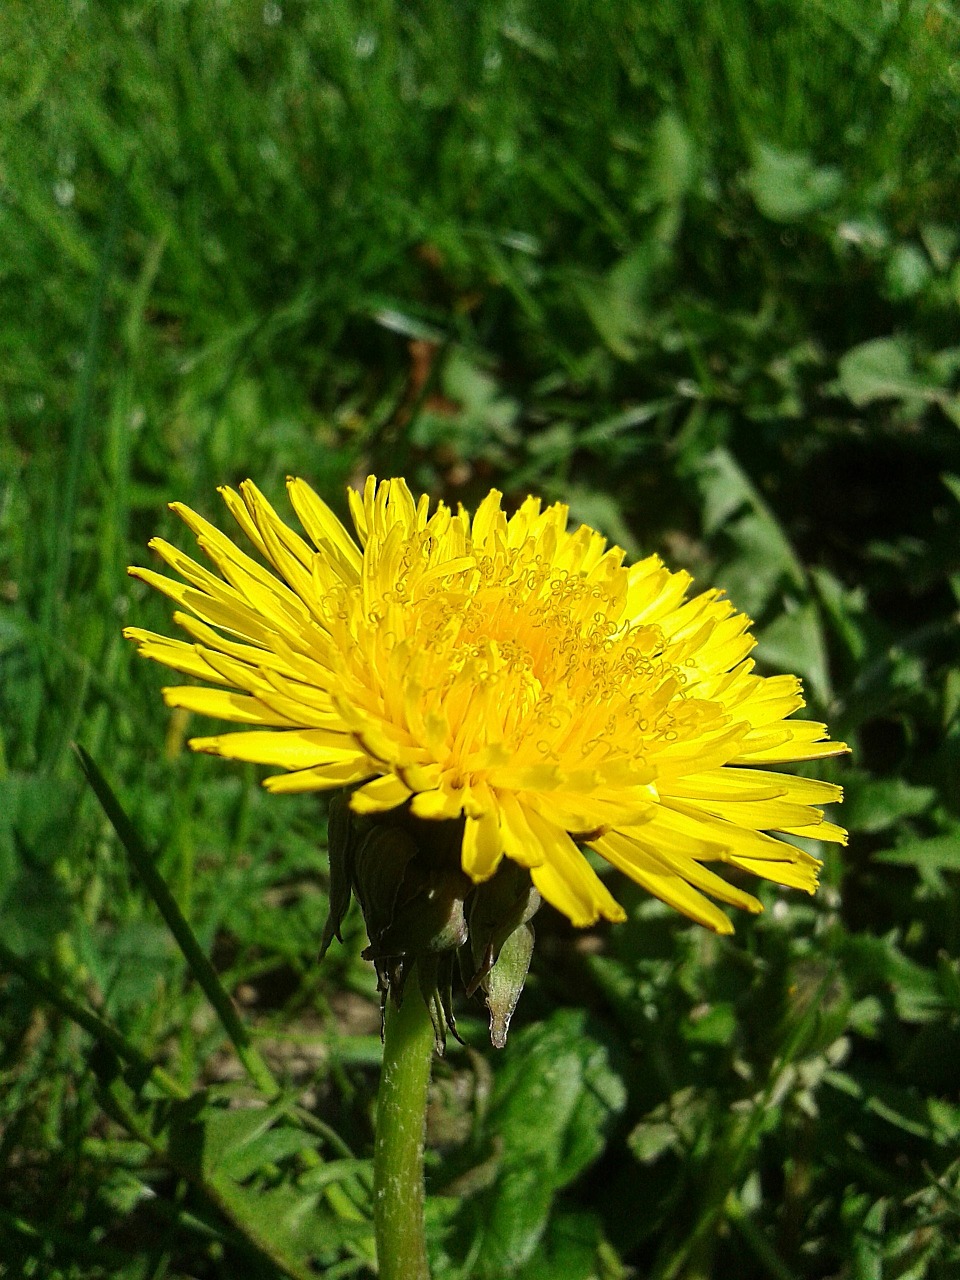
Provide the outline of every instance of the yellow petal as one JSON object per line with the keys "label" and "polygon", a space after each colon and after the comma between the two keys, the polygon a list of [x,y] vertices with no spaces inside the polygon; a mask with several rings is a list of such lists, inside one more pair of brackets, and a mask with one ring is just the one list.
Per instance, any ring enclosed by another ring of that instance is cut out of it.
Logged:
{"label": "yellow petal", "polygon": [[820,822],[800,828],[791,828],[783,827],[778,829],[781,833],[846,846],[848,842],[848,832],[840,826],[827,821]]}
{"label": "yellow petal", "polygon": [[157,554],[190,585],[209,595],[236,603],[242,603],[241,598],[235,590],[166,540],[155,536],[148,543],[149,548]]}
{"label": "yellow petal", "polygon": [[[744,739],[740,754],[731,761],[737,764],[763,763],[767,764],[799,762],[824,758],[848,753],[850,748],[842,742],[811,740],[812,734],[794,734],[783,745],[764,750],[750,750],[750,737]],[[812,729],[818,731],[818,738],[826,734],[826,725],[811,725]]]}
{"label": "yellow petal", "polygon": [[366,494],[375,488],[376,482],[374,476],[368,476],[366,481],[363,495],[351,487],[347,491],[348,503],[361,547],[365,547],[369,537],[369,520],[367,512]]}
{"label": "yellow petal", "polygon": [[542,896],[570,919],[575,926],[582,927],[594,924],[602,916],[614,922],[624,922],[626,914],[597,876],[582,853],[565,832],[552,826],[531,811],[527,816],[531,831],[543,851],[543,862],[531,870],[531,878]]}
{"label": "yellow petal", "polygon": [[501,841],[505,851],[512,860],[528,868],[542,865],[545,856],[542,844],[532,831],[525,811],[514,793],[502,790],[498,795],[498,809]]}
{"label": "yellow petal", "polygon": [[[312,558],[312,552],[298,535],[286,525],[266,498],[252,481],[246,480],[240,484],[240,492],[269,556],[271,541],[276,540],[304,567],[309,568]],[[271,535],[268,541],[267,529]]]}
{"label": "yellow petal", "polygon": [[223,573],[223,564],[237,564],[248,574],[269,585],[275,580],[270,571],[239,549],[230,538],[215,526],[183,503],[173,502],[168,505],[187,525],[197,538],[202,548]]}
{"label": "yellow petal", "polygon": [[818,884],[819,863],[814,861],[813,865],[796,862],[760,860],[732,854],[725,859],[728,863],[757,876],[786,887],[800,889],[811,894],[816,891]]}
{"label": "yellow petal", "polygon": [[318,549],[334,555],[345,580],[356,581],[359,576],[362,559],[361,553],[343,525],[331,510],[304,480],[288,476],[287,489],[291,502],[304,528]]}
{"label": "yellow petal", "polygon": [[128,627],[123,630],[124,637],[137,643],[139,653],[181,673],[217,683],[228,683],[219,673],[208,664],[197,646],[164,637],[136,627]]}
{"label": "yellow petal", "polygon": [[281,726],[288,727],[294,722],[264,706],[257,698],[228,691],[186,687],[168,687],[161,691],[166,705],[172,708],[180,708],[217,718],[243,723]]}
{"label": "yellow petal", "polygon": [[375,765],[359,756],[354,759],[335,764],[278,775],[269,776],[262,781],[265,789],[274,794],[292,794],[341,788],[369,778],[375,771]]}
{"label": "yellow petal", "polygon": [[841,786],[823,781],[756,769],[728,767],[706,772],[701,772],[671,779],[668,793],[679,798],[705,798],[719,800],[757,801],[783,797],[794,803],[820,805],[842,801],[843,792]]}
{"label": "yellow petal", "polygon": [[224,627],[245,639],[269,648],[273,633],[247,605],[235,603],[224,598],[215,598],[196,589],[177,582],[151,570],[132,565],[127,571],[129,575],[140,580],[165,594],[212,626]]}
{"label": "yellow petal", "polygon": [[796,804],[776,798],[760,801],[715,801],[704,799],[682,802],[663,795],[663,801],[691,813],[703,813],[740,826],[756,830],[779,830],[802,826],[821,821],[822,815],[806,806]]}
{"label": "yellow petal", "polygon": [[411,802],[411,811],[416,817],[433,820],[445,820],[458,818],[462,811],[462,796],[459,792],[439,789],[421,791],[414,795]]}
{"label": "yellow petal", "polygon": [[190,739],[189,746],[196,751],[251,762],[284,767],[294,770],[313,768],[325,764],[342,763],[346,758],[355,759],[361,755],[348,735],[333,733],[323,729],[266,731],[257,730]]}
{"label": "yellow petal", "polygon": [[499,815],[496,809],[491,809],[478,818],[466,817],[461,858],[463,870],[476,883],[489,879],[497,868],[504,853],[503,845],[500,835]]}
{"label": "yellow petal", "polygon": [[173,620],[199,643],[203,652],[213,650],[263,672],[268,671],[301,681],[308,679],[314,683],[327,674],[320,666],[304,656],[299,655],[292,661],[280,653],[276,644],[270,648],[241,643],[230,639],[199,619],[178,610],[173,613]]}
{"label": "yellow petal", "polygon": [[411,792],[432,792],[440,780],[441,774],[440,766],[435,764],[422,766],[412,762],[406,763],[394,765],[397,775]]}
{"label": "yellow petal", "polygon": [[[729,934],[733,932],[733,926],[727,916],[688,882],[688,878],[653,858],[636,841],[630,842],[618,837],[616,832],[594,841],[592,846],[607,860],[652,894],[668,905],[718,933]],[[747,895],[738,896],[733,888],[729,886],[729,894],[722,891],[719,895],[727,899],[734,898],[737,904],[758,911],[761,905]],[[719,887],[715,882],[720,879],[709,873],[698,875],[696,871],[691,871],[710,892],[716,893]]]}
{"label": "yellow petal", "polygon": [[390,810],[404,803],[410,798],[411,792],[396,776],[391,774],[381,776],[368,783],[353,793],[350,800],[350,809],[359,814],[370,814]]}
{"label": "yellow petal", "polygon": [[221,486],[218,490],[229,511],[248,538],[261,554],[267,559],[266,547],[258,529],[249,512],[240,494],[226,486]]}

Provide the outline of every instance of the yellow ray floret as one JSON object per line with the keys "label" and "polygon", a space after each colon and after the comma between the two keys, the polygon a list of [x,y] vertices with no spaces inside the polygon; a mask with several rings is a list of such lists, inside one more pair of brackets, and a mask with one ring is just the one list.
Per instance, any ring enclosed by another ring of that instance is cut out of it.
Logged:
{"label": "yellow ray floret", "polygon": [[688,598],[690,575],[669,571],[656,556],[626,566],[622,552],[585,525],[569,532],[567,507],[529,498],[509,517],[496,490],[471,513],[413,497],[403,480],[374,481],[348,495],[357,540],[304,480],[290,479],[287,492],[307,538],[291,529],[251,481],[220,493],[255,554],[247,554],[213,524],[180,503],[171,506],[194,534],[214,573],[160,538],[150,544],[177,578],[137,567],[129,573],[176,601],[175,619],[190,640],[174,640],[133,626],[125,631],[143,655],[205,684],[164,689],[167,705],[251,727],[190,740],[195,750],[284,769],[264,780],[270,791],[291,793],[353,786],[351,808],[371,816],[408,803],[421,819],[463,819],[462,868],[477,883],[492,876],[504,856],[527,868],[541,894],[579,926],[625,915],[582,851],[584,845],[678,911],[723,934],[733,927],[712,899],[753,912],[761,903],[704,864],[727,864],[786,886],[815,890],[819,862],[785,836],[843,843],[846,832],[824,818],[822,806],[842,798],[835,784],[779,773],[772,766],[845,752],[820,723],[789,719],[804,704],[798,680],[790,676],[760,677],[754,669],[749,621],[714,589]]}

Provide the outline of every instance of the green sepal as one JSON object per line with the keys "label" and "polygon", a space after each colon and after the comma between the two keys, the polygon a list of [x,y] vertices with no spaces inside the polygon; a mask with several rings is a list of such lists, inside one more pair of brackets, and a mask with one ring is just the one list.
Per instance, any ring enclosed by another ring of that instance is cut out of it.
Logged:
{"label": "green sepal", "polygon": [[461,947],[467,938],[465,901],[473,885],[460,866],[459,845],[452,845],[449,824],[431,823],[412,819],[406,811],[398,811],[372,823],[360,840],[354,860],[354,888],[361,903],[370,943],[363,956],[376,962],[402,957],[415,959],[421,956],[440,954]]}
{"label": "green sepal", "polygon": [[504,859],[493,877],[476,888],[471,900],[469,916],[469,954],[461,951],[461,970],[468,997],[473,995],[496,964],[502,947],[513,932],[532,918],[541,903],[540,894],[531,883],[529,872],[514,862]]}
{"label": "green sepal", "polygon": [[520,925],[504,942],[494,965],[482,982],[490,1018],[490,1035],[493,1048],[503,1048],[506,1043],[510,1022],[523,989],[529,969],[534,946],[535,936],[533,925],[528,922]]}
{"label": "green sepal", "polygon": [[442,954],[422,956],[417,960],[417,972],[420,991],[431,1017],[437,1055],[443,1057],[446,1049],[446,1034],[448,1030],[460,1044],[465,1043],[457,1030],[456,1021],[452,1006],[453,950]]}
{"label": "green sepal", "polygon": [[455,954],[468,996],[483,991],[489,1013],[491,1042],[502,1048],[530,966],[535,933],[529,923],[541,902],[527,870],[505,859],[490,880],[476,886],[461,868],[464,820],[431,821],[415,818],[406,806],[379,815],[358,816],[349,809],[349,797],[338,797],[331,803],[328,824],[330,855],[330,911],[322,934],[321,957],[339,932],[353,891],[360,903],[369,939],[362,955],[375,964],[383,1012],[390,998],[399,1009],[411,970],[416,966],[419,991],[430,1014],[438,1054],[444,1054],[448,1029],[460,1041],[452,1006],[452,982]]}
{"label": "green sepal", "polygon": [[362,909],[370,943],[364,954],[368,959],[405,954],[407,947],[383,947],[382,938],[394,922],[396,904],[401,896],[401,887],[409,864],[417,853],[416,842],[405,832],[396,826],[376,825],[358,840],[353,863],[354,888]]}
{"label": "green sepal", "polygon": [[437,955],[457,949],[466,942],[468,933],[464,901],[471,888],[470,880],[457,868],[442,869],[424,868],[420,860],[409,864],[398,894],[390,922],[379,934],[371,948],[372,955]]}

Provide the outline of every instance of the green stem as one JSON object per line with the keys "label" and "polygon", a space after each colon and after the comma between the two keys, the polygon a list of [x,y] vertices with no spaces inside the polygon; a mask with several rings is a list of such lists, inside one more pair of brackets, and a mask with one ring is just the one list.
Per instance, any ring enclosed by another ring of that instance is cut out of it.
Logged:
{"label": "green stem", "polygon": [[374,1225],[380,1280],[429,1280],[424,1231],[424,1191],[423,1168],[425,1113],[434,1042],[434,1030],[415,975],[411,973],[406,983],[406,995],[399,1010],[388,1000],[386,1012],[382,1071],[377,1108],[374,1165]]}

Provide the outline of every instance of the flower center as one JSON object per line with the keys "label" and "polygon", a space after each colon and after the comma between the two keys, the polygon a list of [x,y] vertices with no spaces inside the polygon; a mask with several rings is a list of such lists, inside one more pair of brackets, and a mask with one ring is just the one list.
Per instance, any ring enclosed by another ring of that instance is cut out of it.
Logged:
{"label": "flower center", "polygon": [[566,771],[595,769],[616,760],[641,765],[649,751],[675,738],[674,711],[683,680],[664,652],[664,636],[657,626],[631,625],[625,616],[628,574],[613,558],[589,575],[554,564],[533,538],[518,548],[475,549],[466,542],[458,556],[428,529],[365,551],[371,573],[352,594],[347,610],[353,616],[341,633],[348,665],[372,696],[366,706],[381,719],[417,737],[402,690],[418,690],[417,702],[435,709],[431,737],[435,762],[462,775],[482,773],[492,754],[519,767],[550,763]]}

